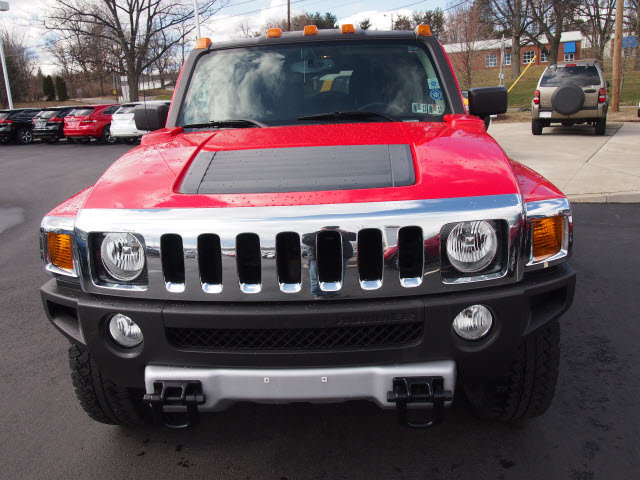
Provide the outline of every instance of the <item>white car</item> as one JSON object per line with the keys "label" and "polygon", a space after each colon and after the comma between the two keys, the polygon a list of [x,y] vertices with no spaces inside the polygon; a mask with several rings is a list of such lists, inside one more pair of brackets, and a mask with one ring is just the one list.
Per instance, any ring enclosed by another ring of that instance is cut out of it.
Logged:
{"label": "white car", "polygon": [[[143,130],[138,130],[135,123],[134,114],[135,106],[144,104],[141,102],[132,102],[130,103],[122,104],[120,108],[112,115],[111,128],[111,133],[113,136],[121,141],[132,143],[136,141],[142,136],[150,132]],[[147,105],[155,105],[162,104],[169,105],[171,102],[167,100],[155,100],[146,102]]]}

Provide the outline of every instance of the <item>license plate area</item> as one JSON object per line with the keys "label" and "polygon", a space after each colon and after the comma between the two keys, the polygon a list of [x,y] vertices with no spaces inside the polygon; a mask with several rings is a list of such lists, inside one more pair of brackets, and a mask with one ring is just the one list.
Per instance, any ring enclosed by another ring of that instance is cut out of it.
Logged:
{"label": "license plate area", "polygon": [[551,118],[552,116],[552,112],[550,111],[543,111],[539,113],[539,117],[542,118]]}

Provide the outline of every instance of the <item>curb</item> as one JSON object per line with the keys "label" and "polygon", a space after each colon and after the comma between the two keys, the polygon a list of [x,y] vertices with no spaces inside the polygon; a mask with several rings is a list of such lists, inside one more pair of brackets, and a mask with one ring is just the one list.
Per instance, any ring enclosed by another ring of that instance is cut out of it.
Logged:
{"label": "curb", "polygon": [[640,191],[633,191],[631,192],[598,193],[584,194],[579,194],[567,195],[567,198],[573,203],[640,203]]}

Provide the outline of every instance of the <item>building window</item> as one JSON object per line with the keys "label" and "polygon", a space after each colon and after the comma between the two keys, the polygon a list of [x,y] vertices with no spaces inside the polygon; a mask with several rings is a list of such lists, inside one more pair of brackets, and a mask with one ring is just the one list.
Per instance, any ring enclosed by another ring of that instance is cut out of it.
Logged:
{"label": "building window", "polygon": [[494,67],[498,65],[497,60],[497,54],[487,54],[486,57],[485,62],[485,66],[488,67]]}
{"label": "building window", "polygon": [[503,64],[506,65],[511,65],[511,53],[505,53],[504,58],[504,60]]}
{"label": "building window", "polygon": [[575,57],[575,54],[573,53],[564,53],[564,61],[566,62],[570,61],[574,61]]}
{"label": "building window", "polygon": [[533,51],[527,51],[523,52],[523,64],[527,64],[531,63],[535,55],[535,52]]}
{"label": "building window", "polygon": [[548,60],[547,53],[546,53],[543,51],[541,51],[540,56],[540,62],[542,63],[546,63]]}

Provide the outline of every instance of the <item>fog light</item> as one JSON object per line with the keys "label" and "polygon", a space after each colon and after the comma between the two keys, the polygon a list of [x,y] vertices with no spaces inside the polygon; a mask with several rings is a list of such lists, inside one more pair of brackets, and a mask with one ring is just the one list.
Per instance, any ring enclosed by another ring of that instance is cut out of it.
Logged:
{"label": "fog light", "polygon": [[492,315],[489,309],[482,305],[472,305],[461,311],[455,318],[453,322],[454,331],[462,338],[466,340],[477,340],[485,337],[491,328],[493,321]]}
{"label": "fog light", "polygon": [[128,348],[134,347],[140,344],[143,340],[143,335],[139,326],[129,317],[118,313],[111,318],[109,325],[109,331],[111,336],[116,343],[123,347]]}

